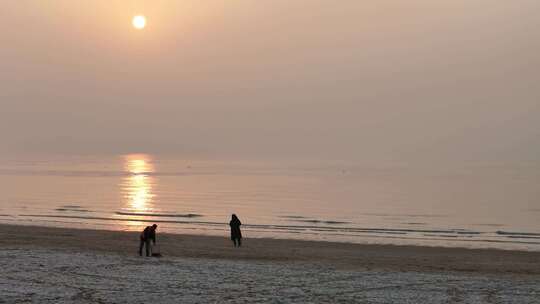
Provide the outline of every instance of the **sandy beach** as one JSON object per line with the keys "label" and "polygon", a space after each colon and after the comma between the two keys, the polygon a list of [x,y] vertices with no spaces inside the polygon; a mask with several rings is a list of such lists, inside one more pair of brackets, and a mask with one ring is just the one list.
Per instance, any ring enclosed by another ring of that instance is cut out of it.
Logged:
{"label": "sandy beach", "polygon": [[338,302],[389,303],[539,303],[540,287],[540,253],[493,250],[479,250],[408,246],[389,246],[267,239],[246,239],[244,248],[234,249],[226,237],[158,234],[158,239],[164,258],[142,258],[137,255],[138,233],[2,225],[0,230],[2,251],[0,257],[5,268],[0,284],[1,303],[33,302],[38,303],[226,303],[334,303]]}

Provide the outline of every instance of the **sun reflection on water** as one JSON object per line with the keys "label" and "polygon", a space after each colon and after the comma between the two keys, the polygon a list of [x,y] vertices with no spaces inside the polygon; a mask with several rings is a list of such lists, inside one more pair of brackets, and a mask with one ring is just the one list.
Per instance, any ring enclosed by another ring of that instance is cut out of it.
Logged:
{"label": "sun reflection on water", "polygon": [[138,213],[143,214],[155,211],[155,207],[154,203],[156,195],[154,193],[153,187],[155,184],[155,177],[151,175],[155,171],[152,156],[144,154],[132,154],[124,156],[124,169],[127,174],[123,179],[122,185],[123,205],[123,211],[134,214],[126,215],[134,221],[127,222],[128,230],[137,229],[146,224],[136,220],[144,218],[141,216],[137,216]]}
{"label": "sun reflection on water", "polygon": [[129,181],[130,189],[127,195],[128,201],[130,202],[130,206],[133,211],[141,212],[153,209],[149,206],[152,202],[153,195],[152,192],[151,185],[148,181],[149,177],[141,174],[136,174],[129,177]]}

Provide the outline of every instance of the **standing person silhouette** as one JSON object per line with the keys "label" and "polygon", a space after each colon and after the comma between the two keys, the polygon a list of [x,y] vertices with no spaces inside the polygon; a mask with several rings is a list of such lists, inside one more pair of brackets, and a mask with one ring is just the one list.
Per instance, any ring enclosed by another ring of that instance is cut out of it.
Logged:
{"label": "standing person silhouette", "polygon": [[142,256],[143,251],[143,247],[146,247],[146,256],[149,257],[151,253],[151,241],[153,241],[154,246],[156,242],[156,233],[157,225],[155,224],[151,226],[147,226],[141,234],[140,236],[140,240],[139,255]]}
{"label": "standing person silhouette", "polygon": [[240,228],[241,224],[240,220],[238,218],[235,214],[232,214],[232,216],[231,220],[229,224],[231,228],[231,240],[232,240],[235,247],[241,247],[241,242],[242,236]]}

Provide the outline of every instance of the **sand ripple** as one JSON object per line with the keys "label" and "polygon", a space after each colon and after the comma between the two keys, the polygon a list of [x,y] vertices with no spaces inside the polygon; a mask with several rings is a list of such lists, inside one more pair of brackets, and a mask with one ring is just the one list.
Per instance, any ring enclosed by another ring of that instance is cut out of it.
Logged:
{"label": "sand ripple", "polygon": [[373,271],[343,271],[320,265],[251,261],[241,261],[175,258],[150,259],[102,253],[59,252],[46,249],[15,249],[0,251],[0,262],[3,266],[4,275],[0,277],[0,288],[1,302],[10,303],[26,302],[39,303],[304,303],[308,302],[325,303],[539,303],[540,288],[538,276],[500,276],[442,273]]}

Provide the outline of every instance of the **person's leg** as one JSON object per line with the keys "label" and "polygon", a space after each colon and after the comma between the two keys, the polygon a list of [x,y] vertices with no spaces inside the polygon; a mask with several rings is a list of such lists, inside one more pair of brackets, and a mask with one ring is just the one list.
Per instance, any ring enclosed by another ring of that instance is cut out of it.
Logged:
{"label": "person's leg", "polygon": [[150,255],[150,250],[151,252],[150,247],[151,245],[150,240],[147,240],[145,245],[146,247],[146,256],[149,257]]}
{"label": "person's leg", "polygon": [[242,239],[240,238],[238,238],[238,247],[241,247],[242,243]]}
{"label": "person's leg", "polygon": [[145,244],[144,240],[141,239],[140,242],[139,251],[139,255],[142,256],[142,252],[144,244]]}
{"label": "person's leg", "polygon": [[235,247],[237,246],[236,239],[237,238],[233,238],[232,240],[234,248]]}

